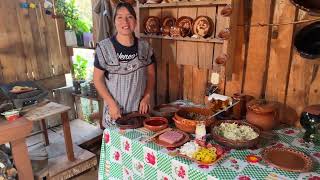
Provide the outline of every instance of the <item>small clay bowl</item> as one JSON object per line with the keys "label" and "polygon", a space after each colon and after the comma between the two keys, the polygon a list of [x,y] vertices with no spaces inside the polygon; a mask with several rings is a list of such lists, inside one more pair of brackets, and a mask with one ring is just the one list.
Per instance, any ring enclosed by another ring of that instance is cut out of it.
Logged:
{"label": "small clay bowl", "polygon": [[155,132],[160,131],[168,127],[168,120],[166,118],[162,117],[150,117],[146,119],[145,118],[143,125],[144,123],[144,127],[150,130]]}

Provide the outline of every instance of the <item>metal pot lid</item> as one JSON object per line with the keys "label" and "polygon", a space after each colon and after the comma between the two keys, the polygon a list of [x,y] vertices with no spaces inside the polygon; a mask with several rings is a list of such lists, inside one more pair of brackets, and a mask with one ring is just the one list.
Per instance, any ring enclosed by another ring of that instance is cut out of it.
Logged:
{"label": "metal pot lid", "polygon": [[295,37],[294,44],[297,50],[300,54],[303,57],[309,59],[315,59],[320,57],[320,35],[319,37],[320,31],[320,21],[318,22],[316,22],[304,27],[304,28],[299,31]]}
{"label": "metal pot lid", "polygon": [[[294,5],[300,9],[301,9],[308,12],[313,12],[310,14],[313,15],[320,15],[320,1],[318,0],[291,0],[291,1]],[[315,13],[315,14],[311,14],[313,13]]]}

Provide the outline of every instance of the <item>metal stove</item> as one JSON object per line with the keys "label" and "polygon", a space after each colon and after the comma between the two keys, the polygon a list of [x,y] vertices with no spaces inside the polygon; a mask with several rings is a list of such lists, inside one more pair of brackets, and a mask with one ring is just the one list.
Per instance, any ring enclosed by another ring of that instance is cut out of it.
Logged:
{"label": "metal stove", "polygon": [[[26,106],[35,104],[43,100],[47,97],[48,93],[48,91],[33,81],[18,81],[20,82],[16,82],[7,84],[0,84],[0,96],[3,96],[10,100],[16,108],[21,108]],[[23,86],[32,87],[34,90],[26,92],[18,93],[11,93],[10,90],[15,86]]]}

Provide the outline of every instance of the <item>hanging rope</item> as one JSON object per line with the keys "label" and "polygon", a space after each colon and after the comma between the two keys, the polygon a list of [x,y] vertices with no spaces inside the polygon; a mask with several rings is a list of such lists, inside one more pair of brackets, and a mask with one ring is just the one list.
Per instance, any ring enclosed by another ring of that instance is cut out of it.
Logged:
{"label": "hanging rope", "polygon": [[257,27],[272,26],[278,26],[287,25],[298,24],[305,23],[309,22],[320,21],[320,18],[314,18],[316,19],[303,20],[290,22],[282,23],[273,23],[269,24],[265,23],[249,24],[240,24],[237,26],[253,27]]}

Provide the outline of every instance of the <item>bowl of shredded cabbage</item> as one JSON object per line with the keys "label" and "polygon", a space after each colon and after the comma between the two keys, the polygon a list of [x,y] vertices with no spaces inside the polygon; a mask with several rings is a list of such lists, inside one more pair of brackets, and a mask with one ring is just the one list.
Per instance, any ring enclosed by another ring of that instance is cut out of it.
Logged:
{"label": "bowl of shredded cabbage", "polygon": [[259,139],[260,133],[260,129],[244,121],[234,120],[222,120],[214,123],[211,129],[211,133],[213,137],[214,141],[224,146],[225,146],[236,149],[244,149],[252,147],[256,145],[257,145]]}

